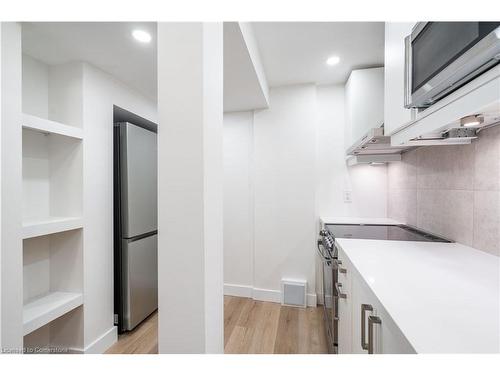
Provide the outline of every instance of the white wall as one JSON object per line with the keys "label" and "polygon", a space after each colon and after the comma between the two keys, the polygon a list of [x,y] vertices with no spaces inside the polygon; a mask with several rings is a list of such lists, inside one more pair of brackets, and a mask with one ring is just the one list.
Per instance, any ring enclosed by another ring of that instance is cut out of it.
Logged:
{"label": "white wall", "polygon": [[255,204],[255,220],[254,285],[259,295],[278,301],[281,278],[303,279],[308,281],[308,293],[313,295],[315,290],[314,269],[315,219],[316,139],[317,105],[315,85],[301,85],[270,89],[270,106],[268,110],[256,111],[254,116]]}
{"label": "white wall", "polygon": [[22,60],[22,73],[23,77],[22,86],[23,95],[22,100],[22,104],[23,112],[36,116],[44,118],[49,118],[48,112],[49,104],[49,94],[48,90],[49,84],[49,66],[23,53]]}
{"label": "white wall", "polygon": [[234,112],[224,114],[224,249],[224,276],[225,290],[230,293],[232,289],[247,291],[247,297],[253,285],[253,269],[254,209],[253,198],[254,194],[253,187],[253,112]]}
{"label": "white wall", "polygon": [[[224,270],[225,294],[252,297],[259,299],[279,301],[279,280],[283,277],[305,278],[309,283],[309,302],[314,303],[315,283],[321,293],[320,286],[315,278],[315,242],[319,216],[341,216],[386,217],[386,166],[361,166],[347,168],[345,161],[345,124],[344,87],[340,85],[322,86],[302,85],[271,89],[271,101],[269,110],[255,111],[254,120],[250,112],[225,113],[224,118],[224,153],[225,167],[224,190]],[[343,190],[352,190],[352,203],[344,203]]]}
{"label": "white wall", "polygon": [[[344,87],[340,84],[330,86],[321,86],[317,87],[318,109],[317,157],[318,168],[317,193],[317,208],[319,216],[386,217],[386,196],[387,192],[386,165],[373,166],[367,165],[359,165],[352,167],[347,167],[345,161],[345,146],[344,142],[345,124]],[[344,203],[343,190],[351,190],[352,203]]]}
{"label": "white wall", "polygon": [[83,118],[84,140],[84,228],[84,284],[85,302],[84,306],[85,330],[84,340],[86,350],[93,351],[92,344],[103,335],[110,332],[116,332],[113,323],[113,154],[113,104],[157,123],[156,103],[128,87],[108,74],[88,64],[83,65]]}
{"label": "white wall", "polygon": [[223,72],[222,23],[158,23],[158,101],[159,119],[158,140],[159,214],[158,218],[159,310],[159,353],[222,353],[224,344],[223,325],[223,208],[222,186],[223,182],[222,127],[223,95],[222,90]]}

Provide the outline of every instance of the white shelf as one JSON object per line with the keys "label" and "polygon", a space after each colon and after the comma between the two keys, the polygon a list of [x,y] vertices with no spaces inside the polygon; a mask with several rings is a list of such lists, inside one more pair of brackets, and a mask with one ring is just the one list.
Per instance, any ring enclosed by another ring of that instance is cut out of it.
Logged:
{"label": "white shelf", "polygon": [[57,233],[75,229],[83,228],[83,217],[46,217],[44,218],[27,220],[23,222],[23,229],[22,233],[24,239]]}
{"label": "white shelf", "polygon": [[31,301],[23,306],[23,326],[24,336],[54,320],[83,304],[83,296],[81,293],[59,292],[53,292]]}
{"label": "white shelf", "polygon": [[54,134],[70,137],[78,139],[83,139],[83,129],[73,126],[66,125],[61,123],[45,119],[35,116],[23,113],[22,118],[22,124],[23,128],[35,130],[45,133]]}

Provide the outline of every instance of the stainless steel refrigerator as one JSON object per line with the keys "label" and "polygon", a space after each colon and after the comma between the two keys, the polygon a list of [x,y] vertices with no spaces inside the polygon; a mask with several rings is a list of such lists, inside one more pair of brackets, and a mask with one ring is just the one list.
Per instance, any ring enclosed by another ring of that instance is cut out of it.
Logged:
{"label": "stainless steel refrigerator", "polygon": [[157,283],[157,140],[156,129],[146,128],[127,122],[115,123],[114,130],[114,243],[115,323],[118,327],[119,332],[131,330],[157,309],[158,302]]}

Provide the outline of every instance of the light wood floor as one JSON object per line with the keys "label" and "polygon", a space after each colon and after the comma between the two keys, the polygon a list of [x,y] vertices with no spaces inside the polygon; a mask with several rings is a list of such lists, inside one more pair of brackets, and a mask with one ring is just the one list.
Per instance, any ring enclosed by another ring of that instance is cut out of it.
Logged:
{"label": "light wood floor", "polygon": [[117,342],[106,351],[106,354],[158,354],[158,313],[156,311],[132,331],[119,335]]}
{"label": "light wood floor", "polygon": [[225,353],[259,353],[294,354],[327,353],[327,345],[321,308],[312,307],[304,308],[288,307],[275,303],[255,301],[251,299],[226,296],[224,300],[224,331]]}
{"label": "light wood floor", "polygon": [[[224,296],[224,333],[225,353],[231,354],[262,353],[298,354],[319,353],[327,353],[327,344],[324,329],[324,324],[321,307],[298,308],[282,306],[275,303],[256,301],[246,298]],[[106,353],[123,354],[158,353],[157,339],[157,313],[155,313],[133,331],[119,336],[118,342],[113,345]]]}

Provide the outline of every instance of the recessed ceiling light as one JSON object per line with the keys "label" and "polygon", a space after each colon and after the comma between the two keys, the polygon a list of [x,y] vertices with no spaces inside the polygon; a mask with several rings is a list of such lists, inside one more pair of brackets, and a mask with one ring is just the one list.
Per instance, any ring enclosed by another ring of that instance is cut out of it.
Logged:
{"label": "recessed ceiling light", "polygon": [[333,66],[339,63],[340,62],[340,58],[337,56],[332,56],[327,59],[326,64],[330,66]]}
{"label": "recessed ceiling light", "polygon": [[143,30],[135,30],[132,32],[132,36],[138,41],[143,43],[147,43],[151,42],[152,37],[151,36],[149,33]]}

